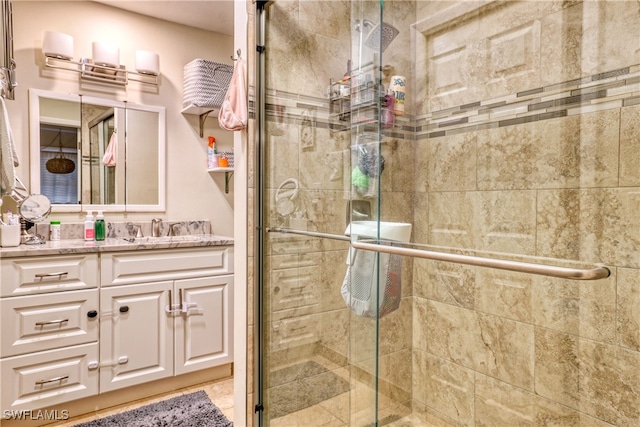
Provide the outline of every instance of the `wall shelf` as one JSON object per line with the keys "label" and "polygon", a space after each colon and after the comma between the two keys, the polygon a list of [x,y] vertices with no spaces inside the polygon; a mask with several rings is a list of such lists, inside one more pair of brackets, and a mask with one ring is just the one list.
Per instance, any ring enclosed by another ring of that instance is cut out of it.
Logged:
{"label": "wall shelf", "polygon": [[199,132],[200,137],[204,137],[203,127],[204,129],[204,123],[208,115],[216,109],[213,107],[201,107],[190,105],[181,110],[181,113],[184,114],[199,115]]}
{"label": "wall shelf", "polygon": [[229,193],[229,185],[230,179],[233,174],[234,170],[232,167],[217,167],[215,168],[211,168],[207,170],[210,173],[224,173],[225,175],[225,193]]}

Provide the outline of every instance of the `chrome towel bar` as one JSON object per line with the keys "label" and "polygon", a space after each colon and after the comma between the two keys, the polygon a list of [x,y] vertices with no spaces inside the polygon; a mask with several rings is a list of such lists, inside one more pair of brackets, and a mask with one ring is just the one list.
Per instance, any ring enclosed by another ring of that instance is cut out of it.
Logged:
{"label": "chrome towel bar", "polygon": [[348,235],[343,235],[327,233],[311,231],[303,230],[299,230],[277,227],[271,227],[267,228],[267,232],[274,232],[290,234],[295,234],[314,237],[330,239],[335,240],[350,241],[351,237]]}
{"label": "chrome towel bar", "polygon": [[[594,268],[582,269],[508,260],[480,257],[442,252],[385,245],[374,243],[368,243],[360,241],[351,241],[351,245],[353,248],[391,254],[402,255],[411,257],[483,267],[568,279],[579,280],[596,280],[609,277],[611,273],[609,269],[603,265],[597,264]],[[350,236],[310,231],[276,227],[274,228],[267,228],[267,232],[273,232],[295,234],[337,240],[350,241]]]}

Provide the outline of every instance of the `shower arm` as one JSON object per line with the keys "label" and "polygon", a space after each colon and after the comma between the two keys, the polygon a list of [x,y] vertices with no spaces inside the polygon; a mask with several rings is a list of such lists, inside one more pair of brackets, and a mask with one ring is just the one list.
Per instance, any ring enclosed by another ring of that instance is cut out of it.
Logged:
{"label": "shower arm", "polygon": [[[597,263],[594,268],[584,269],[564,267],[508,260],[481,257],[410,248],[358,241],[351,241],[352,248],[397,255],[440,261],[490,268],[568,279],[579,280],[596,280],[609,277],[611,273],[609,269],[603,265]],[[350,240],[350,236],[301,230],[285,229],[287,228],[267,228],[267,232],[287,233],[338,240]]]}

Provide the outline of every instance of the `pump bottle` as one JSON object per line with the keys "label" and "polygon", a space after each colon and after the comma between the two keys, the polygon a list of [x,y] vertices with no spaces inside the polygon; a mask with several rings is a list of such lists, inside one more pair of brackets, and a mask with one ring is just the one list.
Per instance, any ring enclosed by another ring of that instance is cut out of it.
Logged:
{"label": "pump bottle", "polygon": [[95,237],[95,229],[94,218],[92,212],[93,211],[87,211],[87,214],[85,218],[84,225],[84,240],[87,241],[93,241]]}
{"label": "pump bottle", "polygon": [[97,212],[96,219],[94,227],[95,227],[95,240],[98,241],[104,241],[105,239],[105,223],[104,218],[103,211],[98,210]]}
{"label": "pump bottle", "polygon": [[208,169],[210,169],[218,167],[218,158],[217,149],[215,143],[215,137],[209,135],[208,140],[208,149],[207,153],[208,159],[207,157],[208,162],[207,163]]}

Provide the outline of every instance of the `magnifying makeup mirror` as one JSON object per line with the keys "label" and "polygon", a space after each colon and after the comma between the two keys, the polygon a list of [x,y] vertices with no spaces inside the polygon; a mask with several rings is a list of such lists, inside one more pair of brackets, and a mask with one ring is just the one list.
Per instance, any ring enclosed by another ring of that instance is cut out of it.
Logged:
{"label": "magnifying makeup mirror", "polygon": [[[51,211],[51,204],[50,200],[47,196],[40,194],[28,194],[27,190],[23,183],[16,177],[16,187],[10,196],[18,205],[18,211],[23,220],[27,221],[35,225],[34,235],[28,235],[24,242],[26,244],[42,244],[46,241],[37,234],[37,225],[48,217]],[[26,228],[23,228],[23,234],[26,234]]]}

